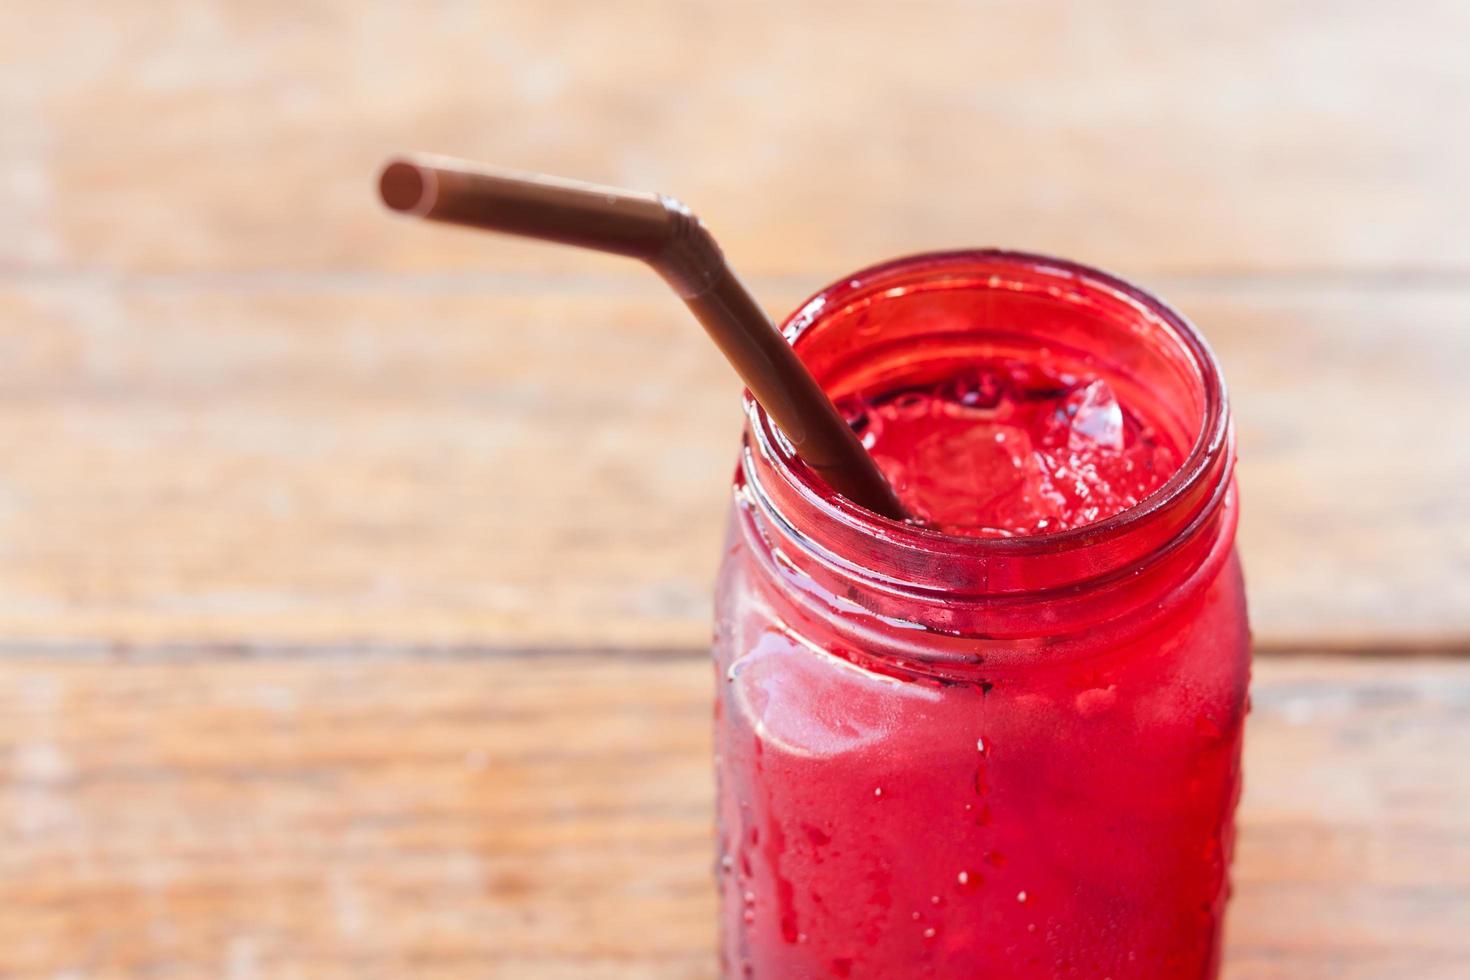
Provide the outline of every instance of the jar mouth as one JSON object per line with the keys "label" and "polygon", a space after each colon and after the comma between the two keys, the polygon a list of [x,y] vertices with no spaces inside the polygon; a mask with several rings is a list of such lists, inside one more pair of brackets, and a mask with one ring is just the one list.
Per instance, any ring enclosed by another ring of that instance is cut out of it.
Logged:
{"label": "jar mouth", "polygon": [[[1033,591],[1092,579],[1158,553],[1205,522],[1226,494],[1233,465],[1233,436],[1226,389],[1215,354],[1190,321],[1162,300],[1122,278],[1085,265],[1040,254],[994,249],[974,249],[917,254],[870,266],[818,291],[783,322],[783,333],[799,353],[817,326],[865,305],[892,301],[929,290],[999,290],[1034,294],[1041,301],[1107,311],[1113,320],[1130,320],[1133,331],[1162,346],[1194,376],[1187,380],[1198,396],[1197,431],[1179,468],[1159,487],[1136,504],[1103,519],[1079,527],[1011,537],[976,537],[887,518],[832,492],[818,474],[796,457],[763,409],[747,393],[748,445],[742,465],[746,485],[795,531],[822,544],[822,523],[869,539],[883,549],[924,555],[930,563],[948,559],[981,573],[964,577],[978,591]],[[1068,572],[1050,575],[1034,564],[1049,557],[1087,557]],[[946,580],[910,583],[950,589],[963,583]],[[900,572],[899,583],[911,577]]]}

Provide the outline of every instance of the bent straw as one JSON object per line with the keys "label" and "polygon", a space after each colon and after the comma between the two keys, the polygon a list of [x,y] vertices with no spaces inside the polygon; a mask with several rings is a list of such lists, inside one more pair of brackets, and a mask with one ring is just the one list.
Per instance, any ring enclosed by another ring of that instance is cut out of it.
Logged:
{"label": "bent straw", "polygon": [[870,510],[901,521],[906,516],[897,496],[859,440],[783,336],[730,269],[714,239],[687,207],[672,198],[544,176],[501,171],[447,158],[417,157],[391,160],[380,174],[379,189],[383,202],[394,211],[428,219],[609,252],[643,260],[659,273],[685,302],[800,457],[836,491]]}

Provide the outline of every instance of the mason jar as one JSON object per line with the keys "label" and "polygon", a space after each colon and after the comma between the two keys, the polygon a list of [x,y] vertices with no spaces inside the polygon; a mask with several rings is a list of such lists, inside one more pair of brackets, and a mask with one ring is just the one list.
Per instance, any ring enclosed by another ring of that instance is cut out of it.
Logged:
{"label": "mason jar", "polygon": [[997,356],[1105,379],[1122,400],[1181,446],[1182,464],[1161,487],[1129,509],[1076,529],[1006,537],[970,537],[880,517],[832,493],[793,453],[764,411],[750,401],[716,603],[716,760],[723,975],[734,978],[1210,978],[1218,972],[1249,675],[1249,639],[1241,572],[1233,545],[1237,516],[1232,425],[1219,367],[1197,330],[1162,301],[1112,275],[1061,260],[999,251],[966,251],[905,258],[859,272],[818,293],[784,324],[788,338],[833,398],[894,389]]}

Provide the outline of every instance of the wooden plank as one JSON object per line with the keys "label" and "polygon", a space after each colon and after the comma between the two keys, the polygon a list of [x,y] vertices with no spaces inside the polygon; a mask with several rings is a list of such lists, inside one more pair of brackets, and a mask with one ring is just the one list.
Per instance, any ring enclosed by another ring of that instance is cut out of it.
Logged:
{"label": "wooden plank", "polygon": [[125,271],[611,269],[613,261],[496,243],[385,221],[370,202],[370,179],[385,153],[412,147],[679,193],[705,215],[747,272],[832,276],[876,258],[930,248],[1001,244],[1097,259],[1129,273],[1309,270],[1465,272],[1470,266],[1469,128],[1470,62],[1462,56],[1470,9],[1455,0],[1417,3],[1408,17],[1369,0],[1266,0],[1183,7],[1168,0],[1123,3],[789,2],[492,3],[406,6],[333,0],[215,3],[161,14],[154,3],[9,3],[0,8],[0,213],[7,216],[0,265],[18,269],[103,268]]}
{"label": "wooden plank", "polygon": [[1243,512],[1240,540],[1257,640],[1270,647],[1380,649],[1386,646],[1470,649],[1470,524],[1465,487],[1470,485],[1470,441],[1456,433],[1470,423],[1461,381],[1470,367],[1470,294],[1464,291],[1363,289],[1332,283],[1306,290],[1260,290],[1237,295],[1216,287],[1168,291],[1207,333],[1223,361],[1238,421]]}
{"label": "wooden plank", "polygon": [[1470,749],[1470,662],[1371,658],[1355,662],[1308,658],[1258,658],[1252,692],[1254,710],[1248,729],[1243,827],[1234,878],[1237,892],[1229,923],[1229,976],[1279,980],[1306,978],[1420,977],[1447,980],[1462,974],[1468,954],[1462,918],[1470,895],[1470,771],[1445,762]]}
{"label": "wooden plank", "polygon": [[[66,659],[10,656],[0,667],[0,977],[69,976],[79,980],[166,975],[270,978],[479,977],[711,978],[714,969],[708,702],[712,677],[703,657],[467,656],[356,655],[323,657]],[[1269,658],[1258,663],[1226,977],[1232,980],[1452,979],[1470,954],[1462,913],[1470,899],[1470,771],[1443,762],[1470,753],[1470,663],[1445,659]]]}
{"label": "wooden plank", "polygon": [[[359,640],[485,644],[697,646],[707,638],[710,594],[740,423],[736,383],[702,334],[656,283],[632,282],[625,290],[407,291],[354,283],[317,288],[68,280],[0,291],[0,634],[15,639],[137,642],[340,643]],[[1470,294],[1460,290],[1355,288],[1333,285],[1265,289],[1166,281],[1159,286],[1204,327],[1224,357],[1239,417],[1245,514],[1241,535],[1258,641],[1269,647],[1399,645],[1454,647],[1470,643],[1470,529],[1461,489],[1470,483],[1470,441],[1456,438],[1455,410],[1470,362]],[[765,291],[778,309],[796,304],[799,293],[781,286]]]}
{"label": "wooden plank", "polygon": [[0,415],[0,452],[8,462],[0,521],[0,636],[41,638],[341,641],[345,639],[687,645],[708,636],[708,597],[739,435],[738,385],[702,334],[655,284],[634,297],[536,296],[491,300],[449,296],[314,294],[79,292],[68,285],[0,300],[15,356],[3,370],[8,403]]}

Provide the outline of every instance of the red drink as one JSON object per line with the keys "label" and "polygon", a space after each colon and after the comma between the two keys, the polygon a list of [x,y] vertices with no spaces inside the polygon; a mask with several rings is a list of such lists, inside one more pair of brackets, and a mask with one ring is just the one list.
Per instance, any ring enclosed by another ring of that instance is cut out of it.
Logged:
{"label": "red drink", "polygon": [[1100,272],[1040,257],[980,251],[909,259],[871,269],[817,296],[787,324],[797,349],[861,434],[917,521],[892,523],[835,496],[795,457],[758,407],[751,414],[717,600],[717,755],[724,975],[755,978],[1205,978],[1217,975],[1248,675],[1248,632],[1234,536],[1233,450],[1224,392],[1213,357],[1191,327],[1159,301]]}

